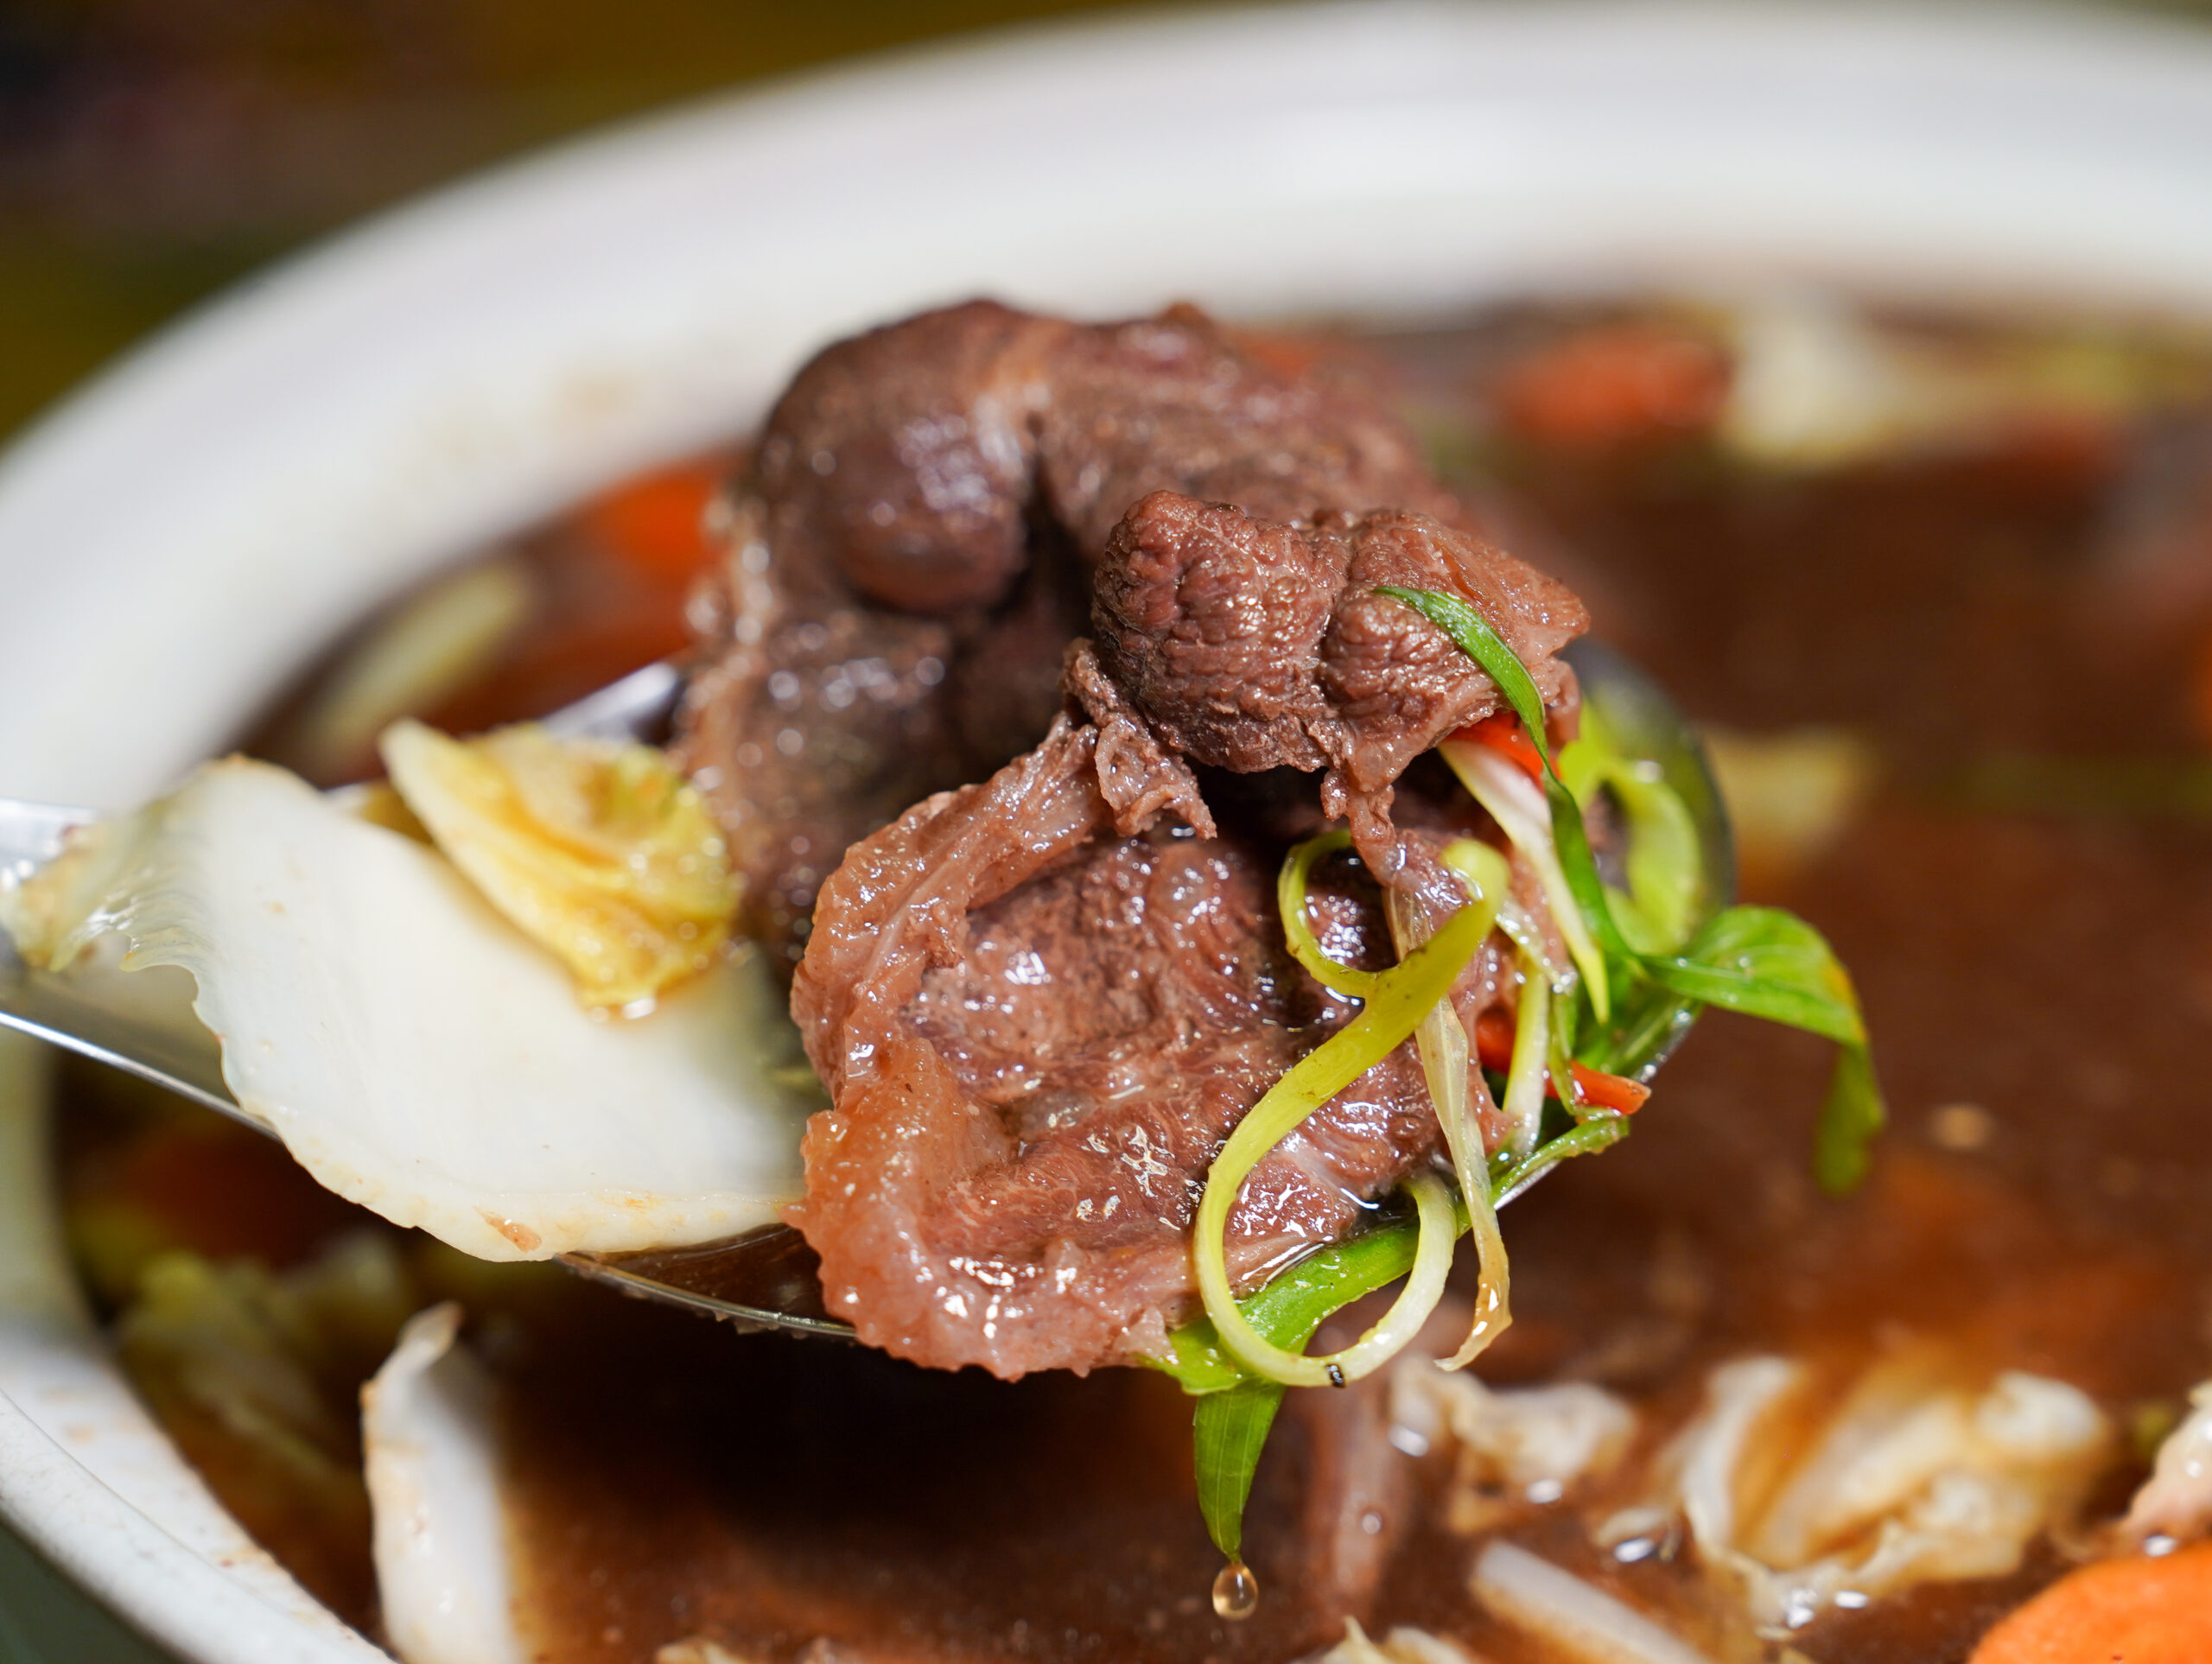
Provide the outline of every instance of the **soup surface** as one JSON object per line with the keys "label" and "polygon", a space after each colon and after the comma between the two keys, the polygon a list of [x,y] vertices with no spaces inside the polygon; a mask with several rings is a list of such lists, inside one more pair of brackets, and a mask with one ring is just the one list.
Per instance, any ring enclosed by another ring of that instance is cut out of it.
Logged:
{"label": "soup surface", "polygon": [[[1286,1660],[1331,1645],[1352,1615],[1376,1630],[1412,1624],[1508,1663],[1560,1656],[1470,1599],[1467,1572],[1483,1538],[1502,1534],[1621,1597],[1719,1658],[1799,1655],[1826,1664],[1952,1659],[2069,1562],[2041,1539],[2009,1574],[1928,1581],[1764,1637],[1678,1536],[1612,1540],[1599,1527],[1649,1496],[1667,1435],[1696,1413],[1713,1367],[1753,1354],[1799,1361],[1834,1399],[1875,1362],[1913,1356],[1976,1392],[2008,1370],[2070,1382],[2121,1431],[2085,1515],[2118,1514],[2212,1348],[2212,350],[2149,326],[1853,314],[1796,301],[1756,317],[1675,305],[1503,308],[1450,329],[1328,339],[1387,377],[1457,488],[1510,547],[1584,595],[1605,637],[1709,726],[1741,835],[1745,896],[1795,908],[1825,930],[1858,979],[1895,1121],[1866,1186],[1843,1201],[1817,1192],[1806,1157],[1827,1048],[1799,1036],[1713,1014],[1680,1051],[1623,1148],[1568,1168],[1510,1210],[1516,1322],[1478,1369],[1493,1385],[1591,1381],[1635,1407],[1641,1428],[1623,1466],[1561,1496],[1489,1496],[1474,1531],[1442,1454],[1414,1455],[1380,1391],[1297,1394],[1260,1471],[1249,1556],[1264,1594],[1249,1622],[1217,1619],[1206,1597],[1218,1566],[1192,1500],[1186,1401],[1166,1379],[1126,1369],[1006,1383],[920,1371],[852,1347],[744,1334],[622,1300],[542,1268],[480,1267],[324,1197],[268,1143],[75,1069],[63,1153],[73,1238],[140,1388],[231,1507],[315,1591],[373,1631],[376,1614],[351,1398],[409,1311],[456,1297],[502,1386],[523,1608],[546,1661],[736,1658]],[[409,604],[423,638],[474,646],[408,656],[383,620],[292,692],[252,745],[327,782],[359,773],[376,726],[409,708],[461,727],[540,712],[676,646],[717,457],[635,485],[493,553]],[[370,690],[359,666],[372,650],[401,665]],[[468,629],[422,626],[443,605]]]}

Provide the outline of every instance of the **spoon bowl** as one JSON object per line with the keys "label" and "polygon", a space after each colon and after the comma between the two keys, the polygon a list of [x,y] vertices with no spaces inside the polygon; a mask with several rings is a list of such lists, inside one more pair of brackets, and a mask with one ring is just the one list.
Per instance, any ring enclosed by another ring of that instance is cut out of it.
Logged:
{"label": "spoon bowl", "polygon": [[[0,932],[0,1024],[131,1073],[266,1133],[270,1128],[242,1111],[225,1085],[218,1043],[168,998],[132,998],[141,975],[55,976],[29,969]],[[568,1253],[558,1258],[570,1270],[634,1296],[687,1307],[747,1327],[849,1338],[852,1330],[824,1311],[813,1253],[790,1227],[772,1224],[717,1242],[617,1253]],[[1680,793],[1698,827],[1706,882],[1700,909],[1707,914],[1728,902],[1733,888],[1733,852],[1729,824],[1702,746],[1672,700],[1626,658],[1587,639],[1567,650],[1587,701],[1602,711],[1621,745]],[[659,663],[632,674],[545,719],[545,726],[565,735],[636,738],[661,729],[683,686],[680,669]],[[96,818],[90,811],[0,800],[0,888],[20,883],[60,853],[69,829]],[[1638,1071],[1648,1079],[1688,1032],[1684,1022],[1669,1032]],[[1543,1176],[1541,1170],[1511,1194],[1516,1197]]]}

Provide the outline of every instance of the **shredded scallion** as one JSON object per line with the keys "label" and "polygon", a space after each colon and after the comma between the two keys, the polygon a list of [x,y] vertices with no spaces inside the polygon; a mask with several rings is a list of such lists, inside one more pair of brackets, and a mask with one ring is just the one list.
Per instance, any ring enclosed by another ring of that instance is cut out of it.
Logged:
{"label": "shredded scallion", "polygon": [[1522,981],[1516,1009],[1515,1042],[1501,1107],[1510,1129],[1507,1148],[1516,1159],[1524,1159],[1532,1153],[1540,1135],[1547,1070],[1550,994],[1541,963],[1525,952],[1521,959]]}
{"label": "shredded scallion", "polygon": [[[1226,1223],[1246,1178],[1272,1149],[1319,1108],[1408,1038],[1449,990],[1491,932],[1503,887],[1499,883],[1488,898],[1475,897],[1391,970],[1377,975],[1357,1016],[1292,1067],[1243,1119],[1211,1165],[1195,1226],[1195,1266],[1200,1293],[1223,1344],[1249,1370],[1264,1378],[1294,1385],[1337,1384],[1370,1373],[1406,1342],[1440,1298],[1455,1232],[1446,1197],[1435,1252],[1430,1253],[1432,1205],[1421,1205],[1423,1244],[1406,1289],[1384,1319],[1345,1353],[1312,1358],[1275,1345],[1259,1334],[1238,1308],[1226,1265]],[[1411,1186],[1420,1204],[1425,1184],[1418,1178]]]}
{"label": "shredded scallion", "polygon": [[[1491,1198],[1487,1158],[1476,1098],[1488,1105],[1488,1088],[1480,1072],[1471,1070],[1467,1035],[1448,994],[1423,1019],[1414,1035],[1427,1083],[1446,1144],[1478,1254],[1478,1280],[1470,1335],[1446,1366],[1462,1369],[1510,1325],[1510,1267]],[[1472,897],[1491,899],[1493,910],[1501,904],[1510,878],[1507,864],[1494,848],[1471,840],[1460,840],[1446,848],[1445,862],[1465,880]],[[1429,938],[1433,927],[1424,905],[1394,889],[1385,898],[1392,931],[1402,954]]]}
{"label": "shredded scallion", "polygon": [[1544,795],[1508,759],[1483,746],[1446,740],[1438,748],[1452,772],[1538,873],[1554,916],[1601,1021],[1610,1012],[1609,977],[1605,959],[1582,913],[1566,875],[1557,846],[1553,816]]}
{"label": "shredded scallion", "polygon": [[[1769,908],[1726,908],[1726,872],[1706,870],[1710,850],[1682,795],[1661,769],[1697,768],[1688,747],[1642,758],[1620,743],[1598,697],[1587,702],[1583,738],[1553,757],[1536,683],[1501,637],[1466,600],[1436,592],[1383,588],[1437,625],[1491,675],[1528,731],[1544,765],[1541,785],[1490,746],[1446,739],[1439,751],[1534,873],[1572,966],[1554,962],[1550,933],[1506,893],[1510,873],[1497,851],[1468,839],[1446,853],[1475,898],[1440,923],[1394,890],[1385,897],[1401,962],[1388,972],[1363,971],[1329,958],[1312,925],[1306,892],[1316,865],[1351,843],[1342,829],[1299,845],[1282,867],[1277,892],[1287,946],[1298,962],[1333,993],[1363,1002],[1358,1015],[1286,1073],[1236,1127],[1210,1172],[1198,1212],[1194,1260],[1206,1315],[1173,1331],[1160,1367],[1202,1401],[1195,1433],[1200,1496],[1210,1534],[1225,1554],[1236,1553],[1255,1464],[1286,1385],[1343,1384],[1371,1372],[1413,1337],[1440,1299],[1458,1231],[1475,1235],[1481,1272],[1473,1331],[1446,1368],[1469,1361],[1510,1321],[1506,1257],[1497,1211],[1564,1160],[1605,1148],[1628,1134],[1628,1116],[1584,1099],[1574,1065],[1642,1080],[1703,1005],[1714,1004],[1826,1034],[1843,1049],[1816,1138],[1816,1173],[1839,1191],[1859,1181],[1884,1112],[1854,991],[1824,939],[1802,921]],[[1457,1202],[1432,1172],[1408,1181],[1415,1213],[1312,1254],[1239,1301],[1227,1276],[1225,1226],[1246,1179],[1275,1144],[1412,1035],[1459,1181]],[[1479,1117],[1490,1099],[1449,992],[1493,927],[1516,944],[1522,981],[1502,1099],[1504,1145],[1486,1156]],[[1402,1276],[1408,1281],[1387,1316],[1350,1349],[1320,1358],[1300,1351],[1328,1316]],[[1625,820],[1624,892],[1600,878],[1582,815],[1605,791]],[[1547,1078],[1573,1125],[1543,1139]]]}
{"label": "shredded scallion", "polygon": [[1295,846],[1285,861],[1278,876],[1277,896],[1287,944],[1295,960],[1324,986],[1340,994],[1363,1000],[1372,994],[1380,975],[1346,966],[1329,956],[1314,934],[1307,908],[1308,886],[1313,868],[1326,856],[1351,848],[1350,831],[1339,829]]}
{"label": "shredded scallion", "polygon": [[1640,954],[1674,952],[1692,934],[1700,917],[1707,884],[1696,822],[1682,796],[1666,782],[1656,763],[1627,755],[1616,736],[1601,701],[1585,702],[1580,736],[1558,753],[1560,779],[1578,802],[1588,806],[1601,791],[1609,792],[1628,823],[1622,865],[1628,888],[1605,887],[1614,918],[1629,944]]}

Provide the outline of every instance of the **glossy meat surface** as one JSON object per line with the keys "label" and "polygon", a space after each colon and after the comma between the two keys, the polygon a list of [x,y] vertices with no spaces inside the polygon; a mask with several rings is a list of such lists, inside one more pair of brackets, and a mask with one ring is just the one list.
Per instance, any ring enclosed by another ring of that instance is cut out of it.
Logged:
{"label": "glossy meat surface", "polygon": [[979,302],[918,316],[830,346],[801,372],[774,411],[728,515],[726,561],[694,608],[708,661],[694,678],[679,724],[679,756],[710,797],[749,883],[748,927],[798,956],[816,890],[848,846],[929,792],[979,779],[1040,737],[1058,708],[1062,651],[1088,616],[1091,569],[1127,506],[1152,490],[1174,489],[1277,519],[1395,505],[1451,518],[1460,511],[1429,476],[1409,432],[1381,399],[1340,371],[1305,361],[1279,343],[1237,335],[1188,308],[1122,324],[1084,325]]}
{"label": "glossy meat surface", "polygon": [[[1351,1014],[1290,958],[1273,895],[1287,807],[1317,826],[1342,777],[1357,774],[1392,873],[1443,833],[1433,824],[1400,837],[1389,816],[1399,771],[1441,734],[1499,706],[1496,685],[1430,623],[1401,603],[1372,615],[1371,582],[1412,580],[1478,605],[1556,693],[1573,683],[1553,653],[1583,621],[1572,596],[1505,556],[1425,517],[1390,514],[1285,524],[1158,492],[1136,504],[1109,537],[1096,609],[1102,637],[1070,652],[1068,685],[1092,723],[1063,717],[1044,743],[981,785],[932,798],[853,848],[823,891],[792,1005],[834,1107],[809,1125],[806,1198],[789,1216],[819,1254],[829,1305],[872,1343],[927,1364],[979,1363],[1003,1376],[1156,1355],[1193,1304],[1188,1232],[1211,1160],[1243,1116],[1291,1065]],[[1248,1281],[1353,1229],[1441,1140],[1411,1045],[1382,1059],[1265,1159],[1230,1216],[1231,1275]],[[1363,881],[1326,898],[1320,924],[1335,952],[1384,966],[1392,959],[1377,891]],[[1501,956],[1486,952],[1463,979],[1459,1003],[1470,1021],[1503,992]],[[1195,767],[1274,779],[1277,803],[1229,792],[1211,809]]]}
{"label": "glossy meat surface", "polygon": [[[1187,1230],[1207,1164],[1236,1121],[1285,1069],[1350,1014],[1290,961],[1273,911],[1272,866],[1240,844],[1165,825],[1118,836],[1093,772],[1096,731],[1063,721],[1042,746],[985,784],[928,802],[855,850],[824,892],[818,927],[794,988],[794,1007],[836,1107],[813,1118],[806,1140],[809,1196],[791,1215],[822,1256],[826,1302],[870,1343],[926,1363],[979,1363],[1001,1375],[1099,1364],[1158,1350],[1191,1301]],[[1434,1146],[1438,1134],[1410,1051],[1401,1050],[1342,1094],[1264,1163],[1231,1223],[1232,1263],[1247,1276],[1342,1234]],[[1344,927],[1376,930],[1372,909]]]}
{"label": "glossy meat surface", "polygon": [[1111,535],[1094,585],[1093,623],[1098,665],[1168,748],[1197,763],[1247,774],[1277,767],[1322,772],[1321,800],[1330,815],[1349,818],[1363,854],[1380,875],[1395,880],[1413,852],[1398,850],[1389,816],[1394,784],[1414,759],[1450,733],[1505,708],[1497,684],[1440,630],[1382,587],[1440,592],[1472,602],[1533,673],[1548,708],[1572,710],[1575,678],[1556,653],[1587,627],[1587,611],[1565,587],[1471,534],[1423,514],[1387,509],[1356,517],[1334,511],[1287,523],[1160,491],[1136,502]]}

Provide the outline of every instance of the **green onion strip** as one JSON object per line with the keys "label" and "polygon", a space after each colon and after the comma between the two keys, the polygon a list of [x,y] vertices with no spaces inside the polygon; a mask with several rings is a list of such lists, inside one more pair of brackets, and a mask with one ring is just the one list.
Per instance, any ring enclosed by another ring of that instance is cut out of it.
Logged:
{"label": "green onion strip", "polygon": [[[1311,1356],[1277,1346],[1258,1332],[1237,1305],[1226,1265],[1226,1226],[1244,1181],[1266,1155],[1324,1104],[1412,1035],[1449,990],[1491,933],[1503,884],[1454,912],[1432,938],[1367,984],[1361,1013],[1290,1069],[1245,1115],[1211,1165],[1195,1226],[1197,1281],[1220,1343],[1244,1368],[1266,1379],[1298,1386],[1339,1385],[1363,1377],[1384,1363],[1410,1340],[1441,1299],[1459,1227],[1449,1191],[1434,1176],[1420,1173],[1408,1182],[1417,1210],[1419,1239],[1408,1281],[1385,1317],[1350,1348],[1332,1356]],[[1325,969],[1325,983],[1348,972],[1320,953],[1305,913],[1305,876],[1322,853],[1306,845],[1309,860],[1286,863],[1284,922],[1287,938],[1302,933]],[[1476,1194],[1485,1205],[1490,1187],[1484,1182]]]}
{"label": "green onion strip", "polygon": [[[1629,951],[1612,918],[1590,848],[1579,804],[1559,776],[1546,732],[1545,709],[1541,690],[1513,649],[1477,608],[1456,594],[1382,585],[1373,593],[1397,600],[1429,619],[1488,674],[1524,727],[1543,765],[1545,813],[1537,821],[1544,834],[1528,851],[1532,860],[1541,844],[1552,868],[1544,874],[1553,905],[1581,971],[1592,1011],[1602,1022],[1610,1017],[1611,994],[1605,952],[1625,956]],[[1516,787],[1521,777],[1508,765]],[[1453,747],[1449,741],[1439,748],[1448,753]],[[1459,747],[1482,753],[1487,747]]]}
{"label": "green onion strip", "polygon": [[1599,1112],[1541,1146],[1528,1160],[1514,1164],[1496,1174],[1494,1184],[1498,1208],[1518,1197],[1562,1161],[1604,1149],[1626,1137],[1630,1127],[1629,1117],[1612,1112]]}
{"label": "green onion strip", "polygon": [[1299,963],[1323,986],[1342,995],[1364,1000],[1371,996],[1382,975],[1344,965],[1327,956],[1312,929],[1306,902],[1311,873],[1322,859],[1351,848],[1351,832],[1339,828],[1295,846],[1279,871],[1277,891],[1278,905],[1287,947]]}
{"label": "green onion strip", "polygon": [[1605,959],[1575,899],[1559,854],[1548,803],[1514,764],[1487,746],[1447,739],[1436,747],[1461,783],[1535,869],[1555,920],[1601,1019],[1610,1013],[1609,981]]}
{"label": "green onion strip", "polygon": [[[1465,1343],[1442,1367],[1457,1369],[1469,1363],[1510,1325],[1510,1267],[1492,1198],[1488,1161],[1474,1099],[1478,1092],[1487,1102],[1488,1088],[1480,1075],[1470,1071],[1467,1035],[1448,994],[1424,1016],[1414,1035],[1427,1083],[1452,1159],[1478,1254],[1478,1283],[1474,1301],[1475,1318]],[[1497,910],[1510,885],[1510,869],[1499,852],[1473,840],[1459,840],[1446,848],[1443,860],[1468,886],[1476,905]],[[1385,895],[1392,934],[1402,956],[1431,937],[1434,928],[1424,905],[1393,889]]]}
{"label": "green onion strip", "polygon": [[1515,1039],[1502,1108],[1510,1130],[1507,1147],[1514,1161],[1524,1161],[1534,1153],[1540,1133],[1544,1101],[1548,1047],[1550,989],[1541,962],[1524,949],[1521,964],[1522,983],[1516,1011]]}

